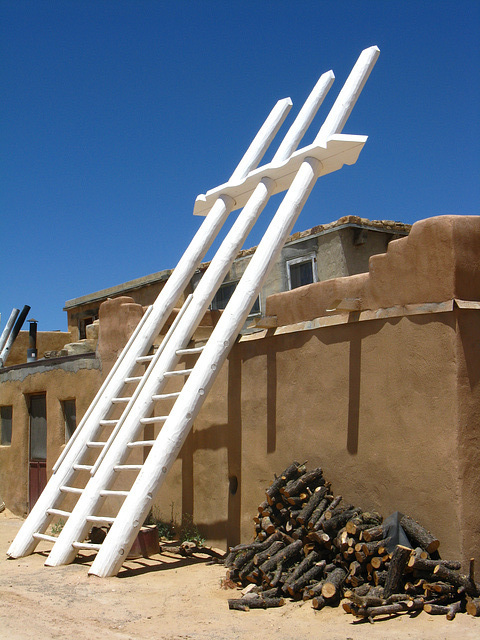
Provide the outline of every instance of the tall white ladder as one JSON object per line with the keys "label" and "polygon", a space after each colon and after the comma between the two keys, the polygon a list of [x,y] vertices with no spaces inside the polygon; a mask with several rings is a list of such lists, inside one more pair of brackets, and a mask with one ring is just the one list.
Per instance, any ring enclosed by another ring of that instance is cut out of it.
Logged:
{"label": "tall white ladder", "polygon": [[[170,468],[178,455],[195,419],[262,287],[318,177],[355,162],[366,140],[366,136],[348,136],[340,133],[379,55],[377,46],[363,51],[312,144],[297,151],[300,142],[334,80],[333,71],[323,74],[294,121],[270,163],[256,168],[293,104],[288,98],[277,103],[227,183],[197,198],[194,212],[206,218],[154,304],[147,310],[56,464],[49,482],[8,550],[10,558],[31,554],[39,540],[45,539],[54,543],[45,564],[52,566],[71,562],[80,548],[98,551],[89,573],[104,577],[116,574],[125,560]],[[190,346],[193,336],[240,249],[271,195],[288,190],[226,307],[204,346]],[[242,207],[241,212],[224,239],[193,294],[188,296],[157,350],[152,355],[152,346],[209,247],[231,211]],[[95,524],[112,525],[102,545],[83,542]],[[102,515],[102,507],[109,496],[119,498],[123,503],[115,516]],[[67,521],[58,537],[45,534],[54,516],[60,516]],[[151,448],[143,464],[129,464],[129,454],[138,448]],[[116,489],[122,474],[137,474],[129,489]],[[167,382],[178,375],[185,381],[180,391],[167,391]],[[72,510],[61,508],[66,496],[78,498]],[[180,359],[196,359],[193,368],[179,368]],[[145,429],[158,432],[157,437],[141,438]],[[154,416],[154,409],[163,403],[168,409]],[[83,487],[78,487],[81,474],[89,476]]]}

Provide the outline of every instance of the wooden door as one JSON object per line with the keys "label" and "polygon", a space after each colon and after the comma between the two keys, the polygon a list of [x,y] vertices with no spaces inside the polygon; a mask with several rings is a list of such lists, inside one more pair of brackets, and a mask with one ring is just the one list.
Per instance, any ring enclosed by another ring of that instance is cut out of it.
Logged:
{"label": "wooden door", "polygon": [[30,418],[29,473],[29,508],[31,510],[47,483],[46,469],[47,423],[46,418],[46,398],[45,394],[30,396],[30,408],[29,406]]}

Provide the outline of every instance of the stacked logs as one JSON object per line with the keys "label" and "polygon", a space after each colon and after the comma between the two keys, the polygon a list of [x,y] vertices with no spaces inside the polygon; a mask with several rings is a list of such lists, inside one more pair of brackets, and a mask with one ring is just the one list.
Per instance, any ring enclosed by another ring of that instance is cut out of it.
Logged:
{"label": "stacked logs", "polygon": [[228,582],[243,587],[243,597],[229,600],[229,608],[242,610],[283,606],[286,598],[308,601],[318,610],[326,606],[338,606],[343,597],[343,609],[354,616],[372,621],[376,616],[424,610],[432,614],[443,614],[451,621],[460,610],[480,617],[480,585],[475,583],[473,559],[468,577],[459,573],[460,563],[441,560],[438,553],[439,541],[420,525],[406,515],[400,521],[406,544],[396,544],[388,535],[389,529],[379,513],[365,511],[350,504],[343,504],[341,495],[334,496],[319,467],[308,472],[305,465],[294,462],[281,473],[266,491],[266,499],[259,507],[255,519],[255,540],[251,543],[238,545],[230,550],[225,560]]}

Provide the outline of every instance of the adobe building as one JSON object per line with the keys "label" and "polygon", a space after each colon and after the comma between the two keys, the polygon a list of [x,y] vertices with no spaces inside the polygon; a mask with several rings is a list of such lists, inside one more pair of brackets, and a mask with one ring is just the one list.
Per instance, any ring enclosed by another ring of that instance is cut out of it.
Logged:
{"label": "adobe building", "polygon": [[[341,493],[348,502],[388,515],[397,509],[420,521],[440,538],[442,557],[467,559],[477,554],[480,542],[480,430],[479,426],[480,330],[480,218],[473,216],[445,216],[416,222],[408,236],[408,225],[367,221],[351,217],[290,237],[261,294],[256,308],[225,363],[161,492],[155,508],[157,516],[179,520],[188,512],[210,543],[224,545],[252,539],[252,518],[272,478],[295,459],[322,468],[336,493]],[[43,481],[32,454],[42,454],[46,475],[133,329],[168,277],[168,272],[163,272],[66,303],[69,331],[52,339],[39,333],[39,361],[26,364],[21,334],[6,368],[0,371],[0,403],[2,422],[2,445],[0,449],[0,494],[11,511],[23,515],[34,498],[32,488]],[[204,340],[251,254],[248,250],[238,256],[196,339]],[[203,265],[189,286],[193,290],[203,269]]]}

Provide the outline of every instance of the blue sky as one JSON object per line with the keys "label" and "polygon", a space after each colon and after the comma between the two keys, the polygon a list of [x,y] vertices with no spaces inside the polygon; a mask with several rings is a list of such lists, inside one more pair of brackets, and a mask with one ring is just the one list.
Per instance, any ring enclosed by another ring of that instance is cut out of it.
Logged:
{"label": "blue sky", "polygon": [[[298,231],[348,215],[410,222],[441,214],[479,214],[479,198],[480,2],[476,0],[425,0],[247,1],[51,0],[0,0],[1,155],[2,264],[0,306],[2,328],[12,308],[29,304],[41,330],[66,330],[66,314],[61,310],[66,300],[174,266],[202,220],[192,214],[195,196],[226,181],[277,99],[290,96],[294,104],[285,131],[321,73],[333,68],[337,80],[303,143],[310,143],[362,49],[378,44],[381,55],[343,132],[370,136],[357,164],[320,179],[295,227]],[[246,245],[256,245],[267,222],[262,221]]]}

